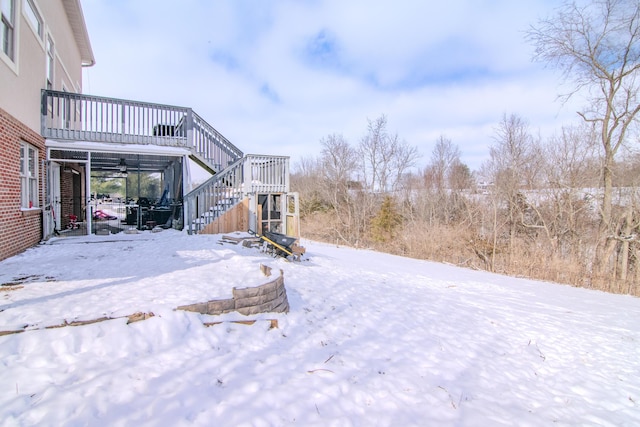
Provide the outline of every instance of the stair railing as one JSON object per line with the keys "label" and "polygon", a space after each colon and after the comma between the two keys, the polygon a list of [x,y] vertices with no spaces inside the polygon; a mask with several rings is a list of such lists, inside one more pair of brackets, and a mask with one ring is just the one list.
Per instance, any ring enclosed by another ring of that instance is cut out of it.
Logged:
{"label": "stair railing", "polygon": [[222,172],[215,175],[211,178],[200,185],[183,197],[184,215],[185,227],[189,234],[197,234],[227,210],[244,198],[243,187],[243,165],[244,159],[239,159]]}
{"label": "stair railing", "polygon": [[183,197],[185,227],[189,234],[199,233],[209,224],[242,201],[247,196],[251,194],[287,193],[289,189],[289,157],[281,156],[253,155],[246,155],[245,157],[236,161],[224,170],[198,186]]}

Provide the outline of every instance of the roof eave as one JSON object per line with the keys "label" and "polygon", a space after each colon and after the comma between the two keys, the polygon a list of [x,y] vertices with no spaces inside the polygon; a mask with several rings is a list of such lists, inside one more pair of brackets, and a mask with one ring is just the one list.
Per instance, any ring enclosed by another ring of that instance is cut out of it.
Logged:
{"label": "roof eave", "polygon": [[93,53],[81,5],[80,0],[63,0],[63,4],[75,39],[81,55],[81,63],[83,67],[89,67],[94,65],[96,61]]}

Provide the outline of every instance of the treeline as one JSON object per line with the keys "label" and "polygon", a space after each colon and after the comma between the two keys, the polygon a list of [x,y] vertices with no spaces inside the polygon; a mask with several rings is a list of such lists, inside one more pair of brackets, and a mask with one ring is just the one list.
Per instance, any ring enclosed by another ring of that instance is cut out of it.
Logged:
{"label": "treeline", "polygon": [[503,117],[495,132],[495,143],[490,149],[490,158],[474,178],[461,161],[458,148],[444,136],[437,141],[429,164],[418,173],[408,173],[417,162],[417,150],[387,132],[385,117],[369,123],[368,131],[357,146],[352,147],[338,134],[322,139],[323,150],[320,158],[303,161],[293,183],[300,190],[307,236],[359,246],[371,246],[405,255],[449,262],[459,265],[622,293],[640,295],[640,217],[638,213],[638,179],[640,170],[637,152],[640,106],[640,0],[592,0],[586,3],[567,0],[554,9],[554,15],[540,20],[525,33],[534,50],[534,59],[561,71],[567,92],[560,99],[579,97],[586,103],[578,113],[585,127],[565,128],[547,142],[533,136],[525,120],[515,115]]}
{"label": "treeline", "polygon": [[[303,235],[309,238],[447,263],[511,275],[547,280],[613,292],[640,295],[640,226],[638,181],[640,177],[640,156],[627,152],[612,166],[613,186],[611,221],[607,237],[602,235],[602,206],[604,195],[602,171],[605,160],[595,126],[563,128],[556,136],[545,140],[535,136],[524,119],[516,115],[505,115],[496,126],[490,157],[478,171],[472,171],[462,162],[459,148],[445,136],[438,137],[429,160],[423,162],[416,147],[389,132],[385,115],[369,123],[365,134],[354,146],[338,133],[321,139],[322,150],[319,156],[304,159],[295,165],[291,180],[292,190],[299,192]],[[604,240],[604,252],[599,251]]]}

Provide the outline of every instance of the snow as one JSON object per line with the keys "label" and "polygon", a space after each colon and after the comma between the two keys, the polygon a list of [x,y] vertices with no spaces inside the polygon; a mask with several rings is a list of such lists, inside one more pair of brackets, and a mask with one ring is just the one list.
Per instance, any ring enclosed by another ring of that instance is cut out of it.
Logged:
{"label": "snow", "polygon": [[[27,329],[22,333],[0,336],[0,426],[78,426],[82,425],[139,426],[371,426],[426,425],[489,426],[585,425],[640,426],[640,299],[457,268],[451,266],[302,240],[308,251],[303,262],[289,262],[240,245],[220,244],[220,235],[196,235],[168,230],[158,233],[57,238],[0,263],[0,326],[0,331]],[[231,296],[231,287],[254,286],[268,281],[258,269],[261,263],[283,270],[291,311],[287,314],[266,313],[248,318],[259,320],[251,326],[232,322],[247,318],[235,312],[216,317],[176,310],[177,306]],[[106,316],[116,319],[81,326],[45,327]],[[154,313],[150,319],[128,324],[126,316],[137,312]],[[270,329],[268,319],[278,319],[278,328]],[[203,322],[223,321],[207,328]]]}

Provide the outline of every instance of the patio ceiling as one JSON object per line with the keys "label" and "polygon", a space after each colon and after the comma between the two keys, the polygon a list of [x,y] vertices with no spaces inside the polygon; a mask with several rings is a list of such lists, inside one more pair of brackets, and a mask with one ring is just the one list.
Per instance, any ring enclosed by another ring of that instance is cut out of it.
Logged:
{"label": "patio ceiling", "polygon": [[122,164],[126,165],[126,169],[128,173],[143,172],[151,173],[164,172],[173,162],[180,161],[180,157],[173,156],[141,154],[92,152],[91,155],[91,172],[108,171],[120,172],[120,168]]}

